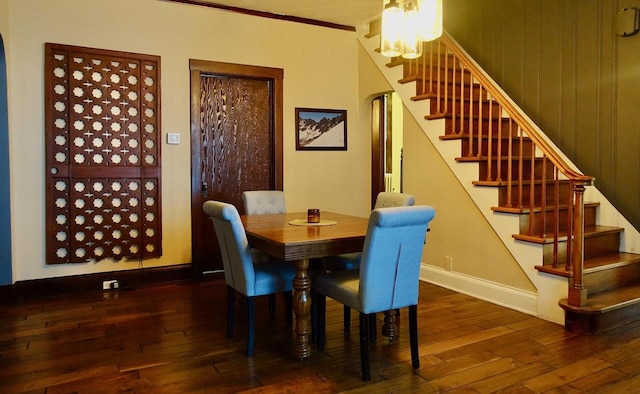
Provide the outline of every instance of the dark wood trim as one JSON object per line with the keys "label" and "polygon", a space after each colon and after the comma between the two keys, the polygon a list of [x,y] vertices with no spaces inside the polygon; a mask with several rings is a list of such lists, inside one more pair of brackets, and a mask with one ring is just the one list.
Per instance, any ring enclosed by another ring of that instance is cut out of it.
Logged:
{"label": "dark wood trim", "polygon": [[385,144],[384,131],[385,127],[384,112],[386,109],[384,94],[373,99],[371,103],[371,209],[373,209],[378,193],[385,190],[384,176],[385,172],[384,167],[385,163],[384,159],[385,155],[384,150]]}
{"label": "dark wood trim", "polygon": [[[102,291],[102,282],[108,280],[119,280],[119,291],[125,291],[153,284],[181,282],[195,280],[191,264],[183,264],[171,266],[147,268],[79,275],[20,281],[8,286],[0,286],[0,304],[17,304],[26,300],[94,291]],[[213,279],[215,276],[207,276],[207,279]]]}
{"label": "dark wood trim", "polygon": [[305,18],[287,15],[277,14],[262,11],[252,10],[244,8],[225,5],[196,0],[165,0],[163,1],[200,6],[217,9],[238,13],[254,16],[280,20],[306,24],[335,29],[355,32],[356,30],[354,26],[345,25]]}

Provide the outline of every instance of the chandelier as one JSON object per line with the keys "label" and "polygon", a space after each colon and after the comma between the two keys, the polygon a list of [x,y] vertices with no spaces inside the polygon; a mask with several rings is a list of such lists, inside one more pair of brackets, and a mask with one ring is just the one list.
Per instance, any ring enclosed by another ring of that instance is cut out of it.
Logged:
{"label": "chandelier", "polygon": [[442,21],[442,0],[384,0],[384,6],[382,14],[381,39],[381,52],[384,56],[391,57],[401,56],[407,59],[413,59],[422,56],[423,42],[434,40],[442,35],[443,28]]}

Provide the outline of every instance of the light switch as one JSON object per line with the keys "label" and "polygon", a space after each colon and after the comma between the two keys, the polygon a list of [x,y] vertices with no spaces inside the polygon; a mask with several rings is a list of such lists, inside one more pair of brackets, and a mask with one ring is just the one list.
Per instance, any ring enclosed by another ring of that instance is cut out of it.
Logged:
{"label": "light switch", "polygon": [[167,133],[167,144],[171,144],[176,145],[180,144],[180,134],[178,133]]}

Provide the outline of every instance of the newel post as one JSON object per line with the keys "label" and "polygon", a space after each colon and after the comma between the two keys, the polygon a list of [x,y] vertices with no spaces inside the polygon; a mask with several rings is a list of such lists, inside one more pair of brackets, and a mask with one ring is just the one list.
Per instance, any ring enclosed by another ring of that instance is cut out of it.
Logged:
{"label": "newel post", "polygon": [[569,305],[582,307],[586,305],[587,299],[587,290],[584,286],[583,281],[584,251],[584,199],[585,183],[574,182],[573,185],[574,202],[573,207],[573,239],[568,241],[572,244],[566,246],[572,248],[572,266],[573,274],[568,296]]}

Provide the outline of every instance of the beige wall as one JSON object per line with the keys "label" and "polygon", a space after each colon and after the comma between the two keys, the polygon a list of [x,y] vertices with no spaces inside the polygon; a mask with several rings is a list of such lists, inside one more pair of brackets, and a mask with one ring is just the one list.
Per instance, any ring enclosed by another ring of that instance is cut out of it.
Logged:
{"label": "beige wall", "polygon": [[[444,256],[452,257],[453,261],[452,271],[457,274],[477,278],[527,292],[534,292],[535,288],[481,213],[408,110],[402,113],[403,124],[404,172],[404,192],[412,194],[416,197],[416,204],[432,205],[436,210],[436,216],[430,225],[431,229],[423,257],[423,263],[439,268],[445,269]],[[380,72],[365,50],[361,48],[359,58],[360,91],[361,97],[366,98],[361,104],[363,115],[370,106],[370,99],[381,93],[389,91],[391,87]]]}
{"label": "beige wall", "polygon": [[566,0],[512,1],[490,0],[446,0],[445,5],[445,27],[500,85],[584,173],[596,177],[595,184],[636,228],[640,230],[640,205],[637,197],[640,192],[640,114],[637,107],[640,102],[640,34],[628,37],[615,36],[615,15],[625,7],[640,7],[640,0]]}
{"label": "beige wall", "polygon": [[[0,0],[0,30],[6,40],[8,64],[13,254],[13,281],[139,268],[137,262],[106,262],[53,266],[45,265],[44,197],[43,55],[45,42],[49,42],[157,55],[162,58],[162,133],[175,132],[182,136],[180,145],[162,145],[163,207],[163,258],[143,262],[143,267],[164,266],[191,262],[190,230],[189,58],[284,68],[284,185],[289,210],[302,210],[311,207],[365,216],[368,212],[370,140],[367,116],[361,114],[358,92],[358,53],[355,33],[231,13],[201,7],[151,0]],[[296,152],[294,137],[294,107],[342,108],[348,111],[348,152]]]}

